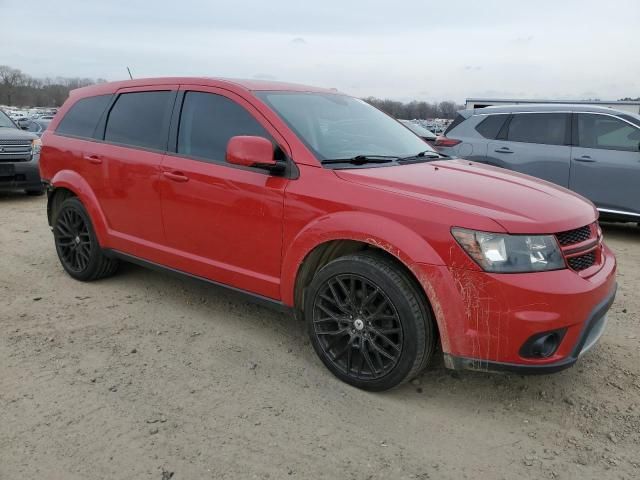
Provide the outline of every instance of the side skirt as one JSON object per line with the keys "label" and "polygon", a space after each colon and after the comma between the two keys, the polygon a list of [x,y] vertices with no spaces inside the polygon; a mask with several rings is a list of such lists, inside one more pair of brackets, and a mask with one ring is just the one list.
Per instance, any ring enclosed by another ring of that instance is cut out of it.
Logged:
{"label": "side skirt", "polygon": [[284,313],[293,313],[293,308],[288,306],[277,300],[234,287],[202,277],[156,263],[112,249],[104,249],[104,254],[110,257],[115,258],[157,271],[164,272],[178,276],[191,278],[214,286],[219,287],[239,293],[247,298],[247,300]]}

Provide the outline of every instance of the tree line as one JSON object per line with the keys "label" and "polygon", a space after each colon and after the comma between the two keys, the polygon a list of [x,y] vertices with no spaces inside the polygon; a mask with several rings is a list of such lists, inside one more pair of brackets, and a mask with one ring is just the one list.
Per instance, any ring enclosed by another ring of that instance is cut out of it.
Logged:
{"label": "tree line", "polygon": [[452,101],[445,101],[432,103],[414,100],[407,103],[388,99],[380,99],[373,97],[364,98],[364,100],[395,118],[404,119],[429,119],[434,118],[453,119],[458,110],[464,109],[464,105],[459,105]]}
{"label": "tree line", "polygon": [[102,79],[57,77],[35,78],[17,69],[4,65],[0,65],[0,105],[27,107],[59,107],[68,97],[70,90],[107,81]]}
{"label": "tree line", "polygon": [[[106,79],[56,77],[35,78],[17,69],[4,65],[0,65],[0,105],[27,107],[60,107],[69,95],[70,90],[98,83],[106,82]],[[419,119],[438,118],[453,119],[457,111],[465,107],[452,101],[445,101],[432,103],[414,100],[406,103],[389,99],[381,99],[374,97],[368,97],[364,100],[395,118],[410,119]],[[621,100],[640,100],[640,98],[634,98],[626,97]]]}
{"label": "tree line", "polygon": [[[70,90],[98,83],[107,82],[103,79],[56,77],[36,78],[10,66],[0,65],[0,105],[26,107],[60,107],[69,95]],[[386,99],[380,99],[373,97],[369,97],[364,100],[394,117],[411,119],[420,118],[453,118],[456,111],[464,107],[451,102],[429,103],[422,101],[412,101],[407,103]]]}

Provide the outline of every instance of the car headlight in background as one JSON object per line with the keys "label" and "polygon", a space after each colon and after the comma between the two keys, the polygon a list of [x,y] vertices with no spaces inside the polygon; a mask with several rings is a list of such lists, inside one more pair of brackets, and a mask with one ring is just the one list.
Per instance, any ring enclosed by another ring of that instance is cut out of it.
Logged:
{"label": "car headlight in background", "polygon": [[461,228],[452,228],[452,233],[454,237],[461,246],[482,269],[488,272],[505,273],[514,273],[556,270],[565,268],[564,258],[555,238],[553,235],[513,235],[475,231]]}
{"label": "car headlight in background", "polygon": [[32,156],[35,156],[40,154],[42,144],[40,139],[35,139],[33,140],[32,141]]}

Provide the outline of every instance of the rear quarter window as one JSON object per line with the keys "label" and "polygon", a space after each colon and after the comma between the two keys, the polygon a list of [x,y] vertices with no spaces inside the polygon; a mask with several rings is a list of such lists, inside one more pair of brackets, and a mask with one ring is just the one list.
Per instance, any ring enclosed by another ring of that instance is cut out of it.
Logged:
{"label": "rear quarter window", "polygon": [[455,128],[467,119],[466,117],[459,113],[458,113],[454,120],[443,133],[444,137],[445,136]]}
{"label": "rear quarter window", "polygon": [[55,133],[83,138],[93,138],[96,127],[100,119],[111,100],[112,94],[84,98],[79,100],[74,104],[70,108],[60,122]]}
{"label": "rear quarter window", "polygon": [[502,127],[509,116],[508,114],[503,114],[497,115],[489,115],[480,122],[475,128],[478,133],[485,138],[490,139],[496,139]]}

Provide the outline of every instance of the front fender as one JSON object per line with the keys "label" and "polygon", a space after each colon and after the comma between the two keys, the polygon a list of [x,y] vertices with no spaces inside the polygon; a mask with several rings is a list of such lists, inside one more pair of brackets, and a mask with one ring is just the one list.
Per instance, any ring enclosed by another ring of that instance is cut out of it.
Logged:
{"label": "front fender", "polygon": [[107,246],[108,235],[106,218],[93,191],[84,178],[74,171],[68,170],[61,170],[55,174],[50,183],[53,188],[66,188],[75,194],[83,204],[90,216],[99,244],[103,247]]}
{"label": "front fender", "polygon": [[296,278],[300,268],[308,254],[318,246],[324,243],[335,240],[350,240],[359,241],[383,249],[395,257],[414,272],[416,264],[420,263],[424,264],[443,265],[443,261],[433,248],[419,235],[414,231],[403,225],[389,218],[373,214],[360,212],[340,212],[321,216],[306,226],[295,235],[283,257],[281,291],[283,303],[290,306],[294,305],[294,294]]}

